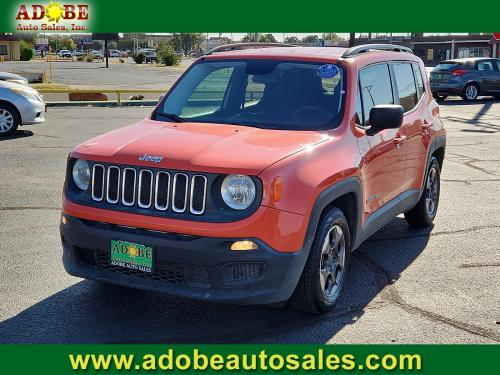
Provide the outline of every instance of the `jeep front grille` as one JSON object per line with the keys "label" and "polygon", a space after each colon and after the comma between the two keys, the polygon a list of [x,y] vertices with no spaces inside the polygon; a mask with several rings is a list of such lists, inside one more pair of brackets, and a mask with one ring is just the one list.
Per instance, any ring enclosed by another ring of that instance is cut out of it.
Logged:
{"label": "jeep front grille", "polygon": [[176,213],[183,213],[187,211],[195,215],[201,215],[205,212],[207,196],[207,176],[197,174],[190,176],[184,173],[165,171],[155,171],[145,168],[138,168],[113,166],[105,166],[101,164],[95,164],[92,169],[92,183],[91,190],[92,199],[97,202],[105,201],[110,204],[162,211],[171,210]]}

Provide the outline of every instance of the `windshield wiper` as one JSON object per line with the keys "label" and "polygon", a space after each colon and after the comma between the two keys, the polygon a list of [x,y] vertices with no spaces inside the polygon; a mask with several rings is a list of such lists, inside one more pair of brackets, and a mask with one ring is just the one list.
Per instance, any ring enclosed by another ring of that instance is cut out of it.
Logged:
{"label": "windshield wiper", "polygon": [[179,116],[175,114],[170,113],[166,113],[158,111],[157,110],[156,114],[171,120],[178,123],[182,122],[186,122],[186,120]]}

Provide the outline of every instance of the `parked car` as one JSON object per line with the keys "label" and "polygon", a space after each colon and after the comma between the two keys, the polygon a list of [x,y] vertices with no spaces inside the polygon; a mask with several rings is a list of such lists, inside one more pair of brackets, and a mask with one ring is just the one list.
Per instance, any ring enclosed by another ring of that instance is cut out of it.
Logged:
{"label": "parked car", "polygon": [[147,119],[87,141],[69,153],[63,196],[63,214],[60,227],[64,267],[71,275],[120,285],[166,292],[197,299],[242,304],[280,303],[290,299],[295,308],[314,313],[332,310],[346,284],[351,254],[375,232],[402,212],[410,226],[430,226],[437,213],[440,190],[440,173],[444,158],[446,139],[437,104],[432,97],[423,62],[407,48],[393,45],[367,45],[350,48],[288,47],[257,48],[209,54],[197,60],[164,97]]}
{"label": "parked car", "polygon": [[85,55],[85,52],[82,50],[77,50],[73,51],[72,55],[75,57],[80,57]]}
{"label": "parked car", "polygon": [[108,57],[117,58],[121,56],[121,52],[120,51],[115,49],[110,49],[112,50],[108,50],[109,55],[110,56]]}
{"label": "parked car", "polygon": [[5,81],[0,81],[0,137],[9,135],[15,131],[21,125],[27,125],[43,123],[45,120],[44,116],[45,106],[43,99],[37,91],[26,85]]}
{"label": "parked car", "polygon": [[143,60],[147,63],[158,60],[157,59],[157,55],[154,49],[141,49],[140,48],[139,53],[143,53],[145,56],[145,60]]}
{"label": "parked car", "polygon": [[70,51],[68,50],[60,50],[58,53],[58,57],[65,58],[72,58],[72,55]]}
{"label": "parked car", "polygon": [[452,95],[456,95],[461,96],[464,101],[474,101],[481,95],[491,95],[500,99],[500,59],[486,58],[468,58],[461,59],[447,60],[443,61],[432,70],[430,76],[430,83],[433,94],[436,99],[443,100]]}
{"label": "parked car", "polygon": [[0,72],[0,81],[6,81],[20,84],[27,85],[28,85],[28,81],[26,78],[16,74],[5,72]]}
{"label": "parked car", "polygon": [[103,57],[103,53],[101,51],[95,50],[91,50],[90,53],[95,59],[101,59],[102,61]]}

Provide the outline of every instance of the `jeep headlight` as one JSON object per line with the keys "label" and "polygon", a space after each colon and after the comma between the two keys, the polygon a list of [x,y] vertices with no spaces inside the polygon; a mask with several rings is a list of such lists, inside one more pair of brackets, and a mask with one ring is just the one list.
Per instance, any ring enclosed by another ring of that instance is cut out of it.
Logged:
{"label": "jeep headlight", "polygon": [[243,210],[248,208],[255,200],[256,192],[255,184],[251,178],[245,175],[228,175],[223,181],[221,187],[221,195],[225,203],[230,207],[237,210]]}
{"label": "jeep headlight", "polygon": [[90,169],[88,164],[85,160],[77,159],[73,166],[72,172],[73,180],[76,186],[80,189],[85,191],[88,188],[90,180]]}

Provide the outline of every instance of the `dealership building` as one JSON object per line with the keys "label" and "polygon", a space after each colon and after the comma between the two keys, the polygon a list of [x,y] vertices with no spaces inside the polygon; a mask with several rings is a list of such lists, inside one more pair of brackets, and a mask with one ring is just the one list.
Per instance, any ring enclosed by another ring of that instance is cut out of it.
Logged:
{"label": "dealership building", "polygon": [[416,55],[423,59],[424,62],[429,65],[434,65],[443,60],[458,58],[481,57],[498,57],[499,53],[500,33],[492,34],[464,35],[448,35],[444,36],[420,37],[413,38],[409,41],[409,45],[413,50]]}
{"label": "dealership building", "polygon": [[411,48],[415,54],[421,58],[427,66],[436,66],[440,61],[455,58],[482,57],[500,57],[500,33],[467,34],[433,35],[425,35],[422,33],[414,33],[412,34],[391,36],[386,34],[382,36],[377,35],[371,38],[367,37],[356,39],[356,44],[375,43],[389,43],[403,45]]}
{"label": "dealership building", "polygon": [[19,61],[20,59],[20,39],[12,35],[8,34],[0,34],[0,61],[10,61],[8,60]]}

